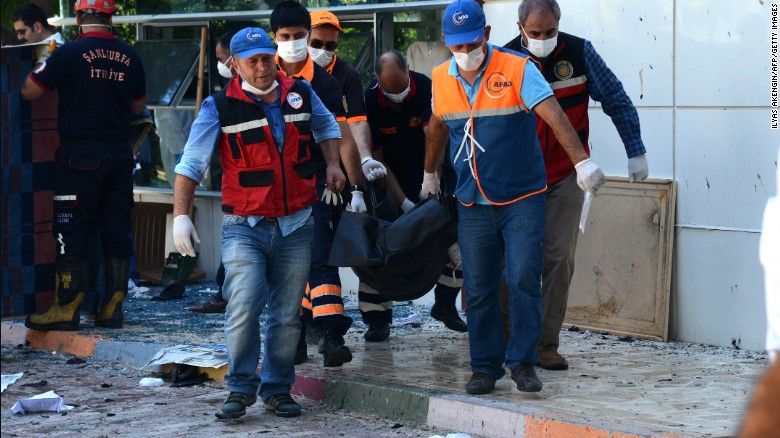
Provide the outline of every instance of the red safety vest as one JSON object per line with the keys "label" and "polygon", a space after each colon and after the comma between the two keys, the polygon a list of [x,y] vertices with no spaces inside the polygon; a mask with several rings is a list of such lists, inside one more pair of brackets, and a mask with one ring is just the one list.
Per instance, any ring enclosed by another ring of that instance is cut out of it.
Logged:
{"label": "red safety vest", "polygon": [[311,140],[311,102],[310,89],[301,82],[287,77],[277,72],[281,105],[285,123],[285,141],[280,153],[274,141],[266,115],[261,106],[244,92],[238,75],[232,79],[225,90],[214,96],[222,132],[218,144],[223,171],[222,182],[223,212],[234,215],[277,217],[290,215],[310,205],[316,200],[315,169],[310,159],[309,144]]}

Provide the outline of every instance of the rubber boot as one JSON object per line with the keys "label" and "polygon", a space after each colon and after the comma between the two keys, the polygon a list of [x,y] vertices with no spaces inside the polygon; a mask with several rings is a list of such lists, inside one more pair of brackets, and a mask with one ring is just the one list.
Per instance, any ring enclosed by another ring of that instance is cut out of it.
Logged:
{"label": "rubber boot", "polygon": [[347,362],[351,362],[352,358],[352,354],[348,347],[345,346],[345,342],[342,334],[335,330],[327,330],[322,338],[324,347],[323,351],[324,367],[337,367],[342,365]]}
{"label": "rubber boot", "polygon": [[88,267],[85,261],[68,256],[57,262],[55,277],[55,300],[51,308],[44,313],[28,315],[25,321],[26,327],[37,330],[58,330],[73,331],[78,330],[80,319],[80,306],[85,297],[88,280]]}
{"label": "rubber boot", "polygon": [[102,305],[100,311],[95,316],[95,326],[110,328],[122,328],[124,320],[123,309],[123,303],[127,294],[129,276],[130,258],[110,258],[105,261],[105,284]]}
{"label": "rubber boot", "polygon": [[455,305],[455,301],[460,289],[447,286],[438,283],[434,291],[435,295],[435,302],[431,310],[431,316],[435,319],[443,322],[448,329],[460,332],[467,332],[467,325],[460,317]]}

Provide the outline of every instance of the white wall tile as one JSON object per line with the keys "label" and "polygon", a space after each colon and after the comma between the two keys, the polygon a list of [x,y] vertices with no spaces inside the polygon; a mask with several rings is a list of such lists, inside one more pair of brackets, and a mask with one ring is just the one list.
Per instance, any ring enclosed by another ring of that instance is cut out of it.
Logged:
{"label": "white wall tile", "polygon": [[[638,111],[643,141],[647,150],[647,155],[650,178],[656,178],[673,179],[673,133],[672,129],[673,111],[669,109],[644,109],[640,107]],[[627,156],[622,142],[611,119],[598,108],[591,108],[589,112],[590,122],[590,137],[591,155],[594,161],[601,166],[607,176],[627,176]]]}
{"label": "white wall tile", "polygon": [[769,106],[769,67],[770,1],[696,0],[676,1],[676,21],[675,52],[677,61],[676,72],[676,102],[678,106]]}
{"label": "white wall tile", "polygon": [[780,132],[769,129],[768,110],[733,109],[727,110],[680,110],[676,111],[675,167],[678,183],[677,223],[757,229],[761,226],[762,214],[767,198],[774,195],[775,189],[777,147],[780,143]]}
{"label": "white wall tile", "polygon": [[691,229],[680,229],[676,234],[675,246],[676,254],[674,271],[670,320],[673,329],[672,334],[676,339],[714,345],[729,346],[732,339],[742,339],[741,348],[763,351],[766,331],[766,315],[764,301],[763,272],[758,259],[759,234]]}

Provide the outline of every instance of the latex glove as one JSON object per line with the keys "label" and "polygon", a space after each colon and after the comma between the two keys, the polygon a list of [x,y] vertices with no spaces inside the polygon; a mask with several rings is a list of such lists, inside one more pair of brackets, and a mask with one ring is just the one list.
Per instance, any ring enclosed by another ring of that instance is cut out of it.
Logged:
{"label": "latex glove", "polygon": [[439,183],[438,178],[435,172],[433,173],[424,172],[424,176],[421,188],[420,199],[425,199],[431,195],[437,196],[439,192]]}
{"label": "latex glove", "polygon": [[361,161],[362,171],[367,179],[372,182],[378,179],[386,176],[387,172],[385,166],[380,162],[374,159],[370,156],[366,156]]}
{"label": "latex glove", "polygon": [[648,177],[648,165],[646,155],[642,154],[628,159],[628,171],[630,182],[642,181]]}
{"label": "latex glove", "polygon": [[37,60],[35,64],[42,64],[47,61],[51,54],[51,50],[49,44],[40,44],[35,48]]}
{"label": "latex glove", "polygon": [[595,194],[598,190],[605,182],[605,177],[603,172],[598,165],[589,158],[576,164],[575,169],[577,173],[577,182],[579,186],[583,191]]}
{"label": "latex glove", "polygon": [[400,207],[403,212],[405,213],[412,209],[415,205],[412,201],[407,198],[405,198]]}
{"label": "latex glove", "polygon": [[192,242],[200,243],[199,237],[191,220],[188,215],[179,215],[174,218],[173,225],[173,237],[176,248],[183,255],[195,257],[196,255]]}
{"label": "latex glove", "polygon": [[367,212],[367,208],[364,200],[362,191],[351,191],[352,198],[350,204],[350,209],[352,212],[363,213]]}
{"label": "latex glove", "polygon": [[332,191],[328,188],[326,188],[323,193],[321,200],[327,205],[339,206],[339,205],[343,204],[343,199],[340,193]]}
{"label": "latex glove", "polygon": [[448,265],[454,270],[461,269],[462,265],[462,258],[460,248],[457,242],[449,247],[448,252]]}

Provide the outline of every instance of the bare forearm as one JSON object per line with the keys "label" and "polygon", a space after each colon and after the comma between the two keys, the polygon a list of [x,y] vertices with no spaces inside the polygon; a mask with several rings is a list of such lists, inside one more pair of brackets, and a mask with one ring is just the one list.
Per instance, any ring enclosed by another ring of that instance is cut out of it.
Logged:
{"label": "bare forearm", "polygon": [[340,139],[335,138],[326,140],[325,140],[320,143],[327,166],[334,166],[339,167],[340,161]]}
{"label": "bare forearm", "polygon": [[586,153],[577,134],[568,118],[561,108],[556,99],[551,97],[538,104],[534,110],[550,127],[561,145],[574,165],[588,158]]}
{"label": "bare forearm", "polygon": [[349,124],[349,127],[354,138],[360,158],[372,155],[372,145],[369,125],[367,121],[360,121]]}
{"label": "bare forearm", "polygon": [[[387,170],[386,181],[387,186],[394,199],[397,201],[398,205],[401,205],[406,197],[397,179],[392,171],[389,167],[386,167]],[[385,159],[383,153],[381,149],[374,152],[374,158],[386,165]]]}
{"label": "bare forearm", "polygon": [[190,210],[194,195],[194,193],[197,183],[193,180],[181,174],[176,174],[176,178],[174,188],[174,209],[173,216],[176,217],[180,215],[188,215]]}
{"label": "bare forearm", "polygon": [[425,165],[424,170],[428,173],[433,173],[439,169],[443,161],[444,149],[448,140],[449,134],[449,128],[435,116],[431,116],[426,139],[426,144]]}
{"label": "bare forearm", "polygon": [[360,157],[353,134],[345,122],[340,122],[339,126],[341,130],[342,138],[340,144],[340,153],[341,161],[345,167],[348,178],[351,184],[360,184],[363,180],[363,175],[360,163]]}

